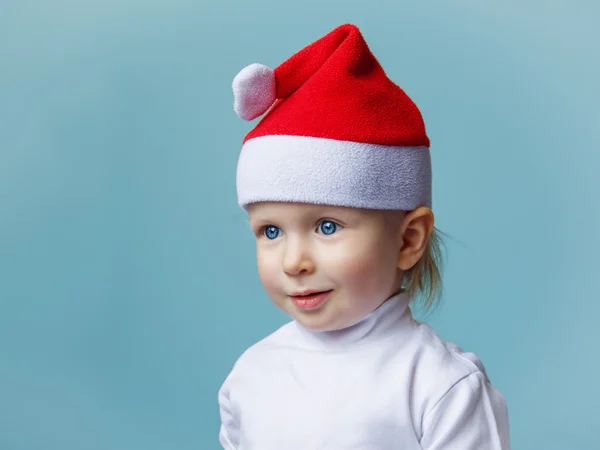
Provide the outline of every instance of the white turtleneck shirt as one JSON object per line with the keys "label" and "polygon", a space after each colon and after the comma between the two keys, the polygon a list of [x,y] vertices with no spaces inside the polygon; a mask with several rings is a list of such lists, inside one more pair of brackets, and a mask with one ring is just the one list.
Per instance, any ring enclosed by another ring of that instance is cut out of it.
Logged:
{"label": "white turtleneck shirt", "polygon": [[509,450],[509,430],[507,410],[503,395],[491,385],[483,365],[477,356],[441,339],[432,328],[413,319],[406,294],[402,293],[391,298],[374,311],[352,326],[338,331],[318,332],[306,329],[293,320],[245,351],[236,362],[220,389],[218,396],[221,420],[219,438],[222,448],[229,450]]}

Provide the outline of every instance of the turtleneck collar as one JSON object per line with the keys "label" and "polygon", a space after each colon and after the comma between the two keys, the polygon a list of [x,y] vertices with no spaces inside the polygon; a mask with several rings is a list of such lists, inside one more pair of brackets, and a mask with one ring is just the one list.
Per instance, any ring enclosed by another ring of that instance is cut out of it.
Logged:
{"label": "turtleneck collar", "polygon": [[413,321],[411,311],[408,306],[410,299],[406,293],[402,292],[385,301],[377,308],[354,324],[343,329],[332,331],[315,331],[304,327],[296,321],[295,324],[300,336],[302,346],[310,348],[326,350],[347,348],[356,344],[365,345],[383,339],[390,335],[400,333],[407,329]]}

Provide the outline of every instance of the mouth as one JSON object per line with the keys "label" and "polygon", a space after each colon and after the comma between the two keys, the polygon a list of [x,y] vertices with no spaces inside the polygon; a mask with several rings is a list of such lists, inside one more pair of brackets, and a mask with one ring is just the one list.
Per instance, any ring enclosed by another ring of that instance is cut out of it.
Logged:
{"label": "mouth", "polygon": [[303,291],[297,291],[290,294],[291,297],[306,297],[306,296],[318,294],[331,291],[332,290],[305,290]]}
{"label": "mouth", "polygon": [[312,290],[307,290],[309,291],[296,292],[290,295],[290,297],[295,305],[302,310],[313,310],[318,308],[323,305],[333,290],[320,291]]}

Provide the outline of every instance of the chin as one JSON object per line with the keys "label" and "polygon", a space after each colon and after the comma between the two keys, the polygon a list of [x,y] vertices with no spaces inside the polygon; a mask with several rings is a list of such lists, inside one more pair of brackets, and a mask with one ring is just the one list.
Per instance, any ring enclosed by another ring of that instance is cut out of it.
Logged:
{"label": "chin", "polygon": [[336,331],[345,328],[345,325],[340,323],[332,318],[321,317],[320,318],[318,314],[313,317],[309,317],[301,315],[296,314],[294,317],[302,326],[313,331],[318,331],[322,332],[331,331]]}
{"label": "chin", "polygon": [[324,324],[314,323],[310,321],[301,320],[297,318],[296,320],[303,326],[309,330],[319,332],[334,331],[336,328],[328,324]]}

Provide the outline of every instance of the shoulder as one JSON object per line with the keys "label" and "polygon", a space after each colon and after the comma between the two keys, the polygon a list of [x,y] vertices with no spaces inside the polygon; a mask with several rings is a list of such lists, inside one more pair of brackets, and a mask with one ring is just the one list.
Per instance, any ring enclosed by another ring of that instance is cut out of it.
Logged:
{"label": "shoulder", "polygon": [[230,382],[242,374],[246,376],[253,372],[260,372],[272,359],[273,352],[279,352],[286,349],[289,343],[293,338],[295,328],[292,321],[280,326],[277,330],[276,330],[247,348],[236,360],[225,382],[226,383]]}
{"label": "shoulder", "polygon": [[295,330],[294,322],[287,322],[276,330],[246,349],[239,358],[236,364],[241,365],[248,364],[253,364],[262,359],[266,356],[270,356],[275,351],[280,351],[288,347],[293,338]]}
{"label": "shoulder", "polygon": [[487,377],[484,365],[480,359],[475,353],[464,350],[455,343],[443,340],[433,328],[426,324],[419,324],[417,328],[419,351],[423,354],[424,362],[436,365],[451,377],[458,376],[466,376],[479,371]]}
{"label": "shoulder", "polygon": [[455,343],[444,341],[428,324],[418,324],[414,331],[413,348],[413,368],[414,374],[413,381],[415,393],[420,394],[424,411],[430,409],[447,393],[456,385],[467,378],[480,380],[482,383],[489,384],[489,380],[484,365],[478,356],[472,352],[464,350]]}
{"label": "shoulder", "polygon": [[421,324],[418,329],[420,343],[417,357],[415,383],[419,385],[418,394],[419,415],[415,418],[420,424],[421,445],[425,448],[437,447],[434,442],[444,442],[444,448],[480,448],[509,449],[509,429],[506,402],[501,392],[492,385],[482,362],[476,354],[464,350],[454,343],[444,341],[431,327]]}

